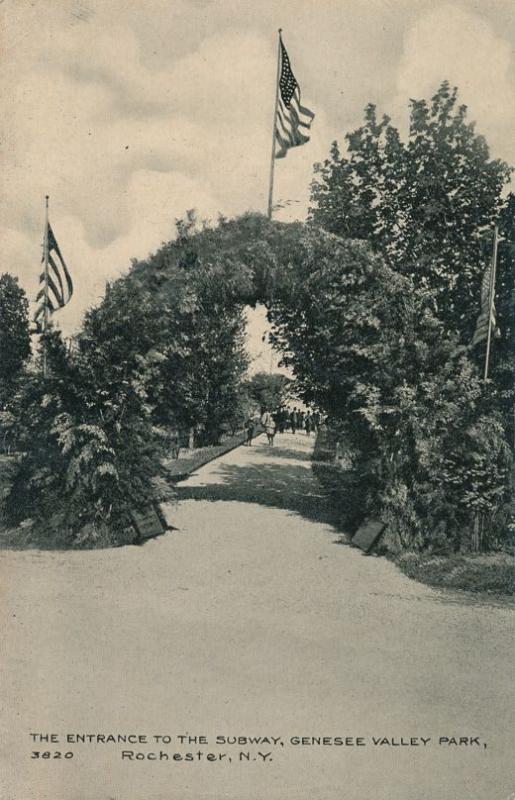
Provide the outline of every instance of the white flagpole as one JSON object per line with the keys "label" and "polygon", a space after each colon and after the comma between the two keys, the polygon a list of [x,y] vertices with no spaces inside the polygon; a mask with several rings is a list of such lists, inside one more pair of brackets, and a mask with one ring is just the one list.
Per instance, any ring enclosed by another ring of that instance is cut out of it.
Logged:
{"label": "white flagpole", "polygon": [[490,358],[492,331],[492,321],[494,309],[496,270],[498,243],[498,226],[495,225],[494,230],[494,234],[490,282],[489,307],[489,317],[488,332],[486,350],[485,363],[484,380],[486,381],[488,377],[489,364]]}
{"label": "white flagpole", "polygon": [[278,29],[278,43],[275,98],[273,119],[272,140],[272,145],[269,186],[268,205],[267,215],[269,220],[272,220],[273,194],[274,175],[275,153],[275,145],[276,147],[275,134],[279,94],[280,60],[281,62],[281,35],[282,29]]}

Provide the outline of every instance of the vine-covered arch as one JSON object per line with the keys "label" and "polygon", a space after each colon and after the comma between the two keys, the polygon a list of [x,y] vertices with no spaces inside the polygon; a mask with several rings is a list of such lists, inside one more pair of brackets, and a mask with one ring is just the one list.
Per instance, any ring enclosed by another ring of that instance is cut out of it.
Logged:
{"label": "vine-covered arch", "polygon": [[[356,364],[367,360],[366,350],[394,325],[399,331],[405,326],[407,279],[393,272],[362,241],[347,241],[312,224],[275,222],[259,214],[247,214],[232,220],[221,219],[216,226],[198,226],[192,213],[177,225],[178,236],[144,261],[135,262],[124,282],[139,293],[151,297],[165,309],[162,319],[200,329],[207,319],[225,320],[234,326],[244,306],[265,305],[272,328],[271,341],[295,372],[305,401],[315,403],[330,412],[346,402],[348,391],[348,375],[355,375]],[[361,343],[351,355],[352,366],[343,367],[335,353],[322,344],[329,328],[353,342],[358,334]]]}

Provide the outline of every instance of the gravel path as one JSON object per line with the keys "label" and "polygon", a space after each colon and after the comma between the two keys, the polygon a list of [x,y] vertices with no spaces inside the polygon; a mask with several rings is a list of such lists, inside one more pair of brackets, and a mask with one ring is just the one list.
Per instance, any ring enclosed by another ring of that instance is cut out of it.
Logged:
{"label": "gravel path", "polygon": [[[177,529],[142,546],[80,553],[12,552],[2,553],[2,731],[0,758],[4,761],[2,800],[352,800],[506,800],[514,790],[515,674],[513,608],[438,592],[408,580],[391,564],[339,543],[322,491],[310,469],[311,440],[284,433],[271,450],[260,437],[252,448],[241,447],[205,467],[179,485],[179,504],[166,510]],[[77,744],[63,741],[65,733],[207,736],[208,743]],[[194,761],[121,760],[122,749],[145,753],[193,754]],[[275,743],[215,745],[216,736],[283,738]],[[72,759],[30,759],[31,750],[75,753]],[[57,733],[59,743],[31,744],[29,732]],[[480,744],[438,744],[438,737],[478,737]],[[292,737],[329,737],[326,744],[291,744]]]}

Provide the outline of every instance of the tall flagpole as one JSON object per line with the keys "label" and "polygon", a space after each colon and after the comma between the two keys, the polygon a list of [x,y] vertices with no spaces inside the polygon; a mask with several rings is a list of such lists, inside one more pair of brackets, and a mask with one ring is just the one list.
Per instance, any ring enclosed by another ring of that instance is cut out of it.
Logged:
{"label": "tall flagpole", "polygon": [[48,233],[49,217],[48,213],[49,205],[49,196],[45,195],[45,216],[44,239],[44,299],[45,303],[44,308],[44,314],[43,329],[46,333],[48,322],[48,276],[49,254],[49,242]]}
{"label": "tall flagpole", "polygon": [[281,50],[281,34],[282,30],[281,27],[278,31],[278,46],[277,59],[276,82],[276,86],[274,110],[272,136],[272,143],[269,186],[268,205],[268,219],[272,220],[273,189],[274,179],[275,149],[276,143],[275,134],[279,94],[279,82],[280,72]]}
{"label": "tall flagpole", "polygon": [[[45,217],[44,240],[43,246],[44,250],[44,298],[43,321],[43,333],[47,333],[48,321],[49,301],[48,292],[49,286],[48,277],[49,255],[49,238],[48,234],[49,224],[49,217],[48,213],[49,203],[49,196],[45,195]],[[47,376],[46,344],[43,344],[43,378]]]}
{"label": "tall flagpole", "polygon": [[495,283],[496,279],[496,269],[498,245],[498,226],[495,224],[494,231],[494,236],[492,258],[490,281],[489,308],[489,317],[488,332],[486,350],[485,363],[484,380],[486,381],[488,377],[492,332],[492,322],[494,310]]}

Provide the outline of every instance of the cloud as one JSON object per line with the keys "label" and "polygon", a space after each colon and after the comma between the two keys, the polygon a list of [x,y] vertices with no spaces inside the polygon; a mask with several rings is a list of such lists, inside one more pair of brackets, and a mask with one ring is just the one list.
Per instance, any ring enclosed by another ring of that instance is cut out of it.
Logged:
{"label": "cloud", "polygon": [[294,13],[268,0],[258,5],[232,0],[122,2],[117,0],[63,0],[58,3],[33,0],[27,4],[5,3],[0,6],[7,50],[0,81],[2,105],[2,193],[0,212],[9,246],[1,252],[0,269],[17,273],[30,296],[34,296],[41,250],[44,194],[51,194],[51,220],[75,279],[76,291],[70,306],[59,313],[64,328],[72,329],[83,310],[102,295],[103,283],[127,268],[131,257],[143,257],[173,235],[173,220],[194,206],[204,218],[237,214],[249,209],[264,211],[267,203],[276,54],[275,31],[284,18],[286,40],[305,103],[316,112],[310,144],[293,151],[275,165],[275,201],[281,206],[276,216],[284,221],[306,216],[313,162],[325,159],[331,142],[359,123],[362,106],[369,100],[383,101],[388,111],[393,97],[405,116],[407,97],[430,94],[444,76],[459,84],[477,120],[500,155],[510,156],[514,106],[511,53],[507,44],[482,18],[452,5],[433,9],[431,2],[352,2],[344,15],[340,2],[313,4],[312,0],[295,0]]}
{"label": "cloud", "polygon": [[250,375],[260,372],[269,372],[280,373],[292,377],[291,370],[279,366],[280,357],[272,348],[268,341],[267,334],[269,327],[266,316],[266,309],[262,306],[258,306],[254,309],[247,308],[246,313],[246,346],[250,361],[248,371]]}
{"label": "cloud", "polygon": [[[127,185],[127,234],[118,237],[103,247],[92,247],[83,225],[77,216],[59,215],[51,223],[74,282],[74,293],[69,304],[55,314],[54,320],[62,330],[68,333],[77,327],[85,310],[100,301],[104,293],[106,281],[118,278],[128,270],[132,258],[143,259],[159,248],[162,243],[173,238],[175,231],[175,217],[183,215],[185,209],[197,206],[201,207],[206,217],[215,219],[218,207],[217,199],[200,191],[196,183],[185,175],[160,173],[149,170],[137,170],[131,177]],[[39,270],[37,258],[31,263],[26,257],[20,278],[31,299],[35,297]],[[13,242],[13,252],[22,245],[28,252],[28,241],[25,237]],[[155,202],[166,197],[167,203]],[[41,252],[40,246],[37,250],[39,257]]]}
{"label": "cloud", "polygon": [[459,87],[459,99],[469,107],[469,119],[477,122],[477,132],[485,135],[494,156],[503,158],[511,162],[515,162],[515,140],[512,133],[515,128],[515,66],[512,44],[494,31],[494,27],[483,14],[476,14],[457,5],[445,4],[421,16],[407,32],[397,72],[397,90],[396,107],[401,119],[407,117],[407,98],[431,97],[444,79]]}
{"label": "cloud", "polygon": [[[204,38],[188,52],[150,67],[144,58],[140,39],[124,14],[113,16],[113,3],[95,6],[95,14],[65,4],[42,19],[18,13],[8,19],[9,40],[15,44],[2,79],[5,143],[2,155],[3,193],[0,209],[12,246],[9,258],[3,253],[1,268],[17,272],[31,297],[35,295],[42,231],[44,195],[51,195],[51,219],[75,278],[76,290],[72,304],[58,314],[64,328],[72,326],[74,318],[101,295],[104,281],[128,266],[130,257],[143,257],[173,235],[173,220],[192,206],[198,209],[201,216],[215,218],[219,211],[231,216],[248,209],[265,210],[267,196],[275,58],[273,41],[268,41],[259,33],[228,30]],[[303,215],[312,164],[321,155],[312,148],[300,158],[293,156],[277,168],[278,192],[284,179],[287,197],[302,198]],[[298,202],[281,213],[299,216]],[[317,122],[319,137],[324,118],[321,114]],[[16,258],[16,241],[21,249]]]}

